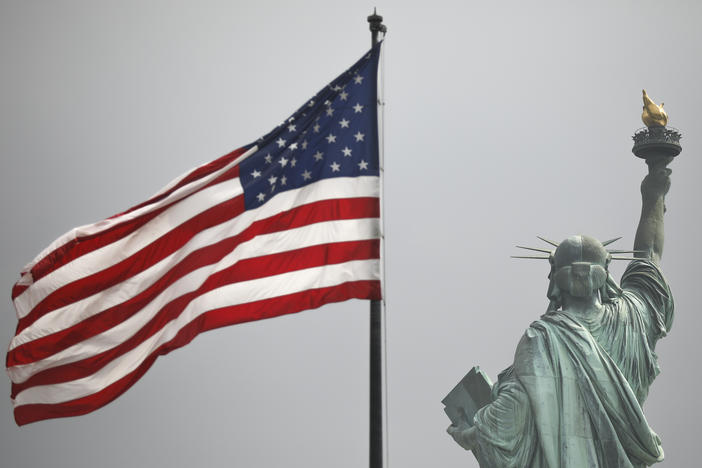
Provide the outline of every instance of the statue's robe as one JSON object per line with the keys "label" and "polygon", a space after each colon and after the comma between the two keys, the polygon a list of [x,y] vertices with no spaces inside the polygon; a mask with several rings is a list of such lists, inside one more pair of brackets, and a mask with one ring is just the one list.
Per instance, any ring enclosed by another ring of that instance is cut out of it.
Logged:
{"label": "statue's robe", "polygon": [[602,315],[589,321],[562,311],[549,312],[527,329],[516,350],[514,364],[501,373],[493,390],[493,402],[480,410],[475,417],[478,445],[473,451],[482,468],[639,468],[663,460],[661,441],[648,425],[641,408],[651,383],[659,372],[654,344],[671,328],[673,317],[673,301],[668,285],[658,267],[650,261],[631,261],[622,278],[621,287],[603,307]]}

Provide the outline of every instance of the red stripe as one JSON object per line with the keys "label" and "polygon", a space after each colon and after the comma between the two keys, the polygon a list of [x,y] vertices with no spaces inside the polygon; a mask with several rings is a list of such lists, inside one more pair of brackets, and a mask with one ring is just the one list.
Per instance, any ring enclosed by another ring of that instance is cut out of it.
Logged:
{"label": "red stripe", "polygon": [[333,220],[367,218],[379,218],[379,203],[377,198],[324,200],[299,207],[253,223],[239,234],[192,252],[144,291],[124,302],[108,309],[64,330],[32,341],[16,347],[8,352],[6,362],[7,367],[35,362],[115,326],[139,311],[164,289],[183,276],[196,269],[216,262],[229,253],[238,245],[253,238],[258,235],[281,231],[320,222]]}
{"label": "red stripe", "polygon": [[[84,255],[116,241],[130,234],[144,225],[170,207],[183,199],[173,202],[163,207],[128,221],[123,222],[103,231],[93,234],[74,239],[57,248],[43,258],[31,268],[32,278],[34,282],[59,268]],[[238,177],[239,170],[238,166],[227,171],[214,181],[198,190],[199,191],[220,182]],[[13,301],[26,287],[20,291],[13,291]]]}
{"label": "red stripe", "polygon": [[136,253],[120,262],[94,274],[84,277],[57,289],[48,295],[25,316],[18,321],[17,334],[46,313],[90,296],[123,281],[128,278],[150,267],[179,249],[198,233],[204,230],[234,218],[244,211],[244,199],[243,195],[219,204],[199,213],[146,246]]}
{"label": "red stripe", "polygon": [[187,344],[201,332],[248,321],[258,320],[320,307],[324,304],[343,301],[354,298],[376,300],[380,299],[380,281],[355,281],[332,287],[316,289],[257,302],[214,310],[200,316],[181,329],[172,340],[160,346],[134,371],[101,391],[82,398],[58,404],[32,404],[15,407],[14,414],[17,424],[22,425],[41,420],[60,417],[75,416],[91,412],[107,404],[122,394],[138,380],[150,367],[158,357]]}
{"label": "red stripe", "polygon": [[12,300],[13,300],[23,292],[29,287],[29,285],[23,284],[24,285],[16,284],[15,284],[12,289],[12,294],[11,292]]}
{"label": "red stripe", "polygon": [[[165,306],[146,324],[137,332],[124,342],[113,348],[91,357],[45,370],[34,375],[24,383],[12,385],[12,398],[25,389],[38,385],[46,385],[75,380],[92,375],[105,365],[133,349],[158,332],[171,321],[179,316],[192,301],[201,295],[226,285],[248,280],[267,277],[273,275],[331,264],[336,264],[354,260],[378,259],[380,255],[380,243],[378,239],[337,243],[309,247],[290,252],[286,252],[243,260],[213,275],[196,290],[175,299]],[[253,320],[247,315],[243,321]]]}
{"label": "red stripe", "polygon": [[[163,193],[153,197],[142,203],[134,206],[125,211],[112,217],[120,216],[150,204],[155,203],[165,198],[180,188],[188,184],[208,175],[221,169],[247,151],[250,147],[242,147],[231,152],[217,159],[197,168],[192,171],[173,187],[167,191]],[[237,172],[238,174],[238,165]]]}

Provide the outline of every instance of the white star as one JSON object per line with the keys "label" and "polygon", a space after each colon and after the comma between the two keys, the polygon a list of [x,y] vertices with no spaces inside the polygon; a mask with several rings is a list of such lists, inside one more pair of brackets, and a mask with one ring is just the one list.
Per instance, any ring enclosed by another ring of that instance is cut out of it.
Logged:
{"label": "white star", "polygon": [[327,136],[326,138],[329,144],[336,142],[336,136],[332,134],[329,134],[328,138]]}
{"label": "white star", "polygon": [[339,122],[341,128],[348,128],[350,122],[344,118],[340,121]]}
{"label": "white star", "polygon": [[361,113],[363,109],[364,106],[359,103],[357,103],[353,108],[355,113]]}
{"label": "white star", "polygon": [[289,145],[288,149],[293,150],[297,149],[298,145],[296,142]]}
{"label": "white star", "polygon": [[257,198],[259,202],[263,202],[263,201],[265,198],[265,194],[263,193],[259,193],[257,196]]}
{"label": "white star", "polygon": [[279,138],[276,142],[281,148],[285,146],[286,140]]}
{"label": "white star", "polygon": [[358,165],[360,170],[367,170],[368,166],[368,164],[366,161],[362,160],[358,163]]}
{"label": "white star", "polygon": [[354,78],[355,85],[356,84],[362,84],[364,77],[360,75],[356,75]]}
{"label": "white star", "polygon": [[341,100],[346,101],[348,97],[348,93],[344,91],[342,91],[339,96]]}
{"label": "white star", "polygon": [[335,162],[333,162],[330,166],[332,170],[332,172],[339,172],[340,168],[340,165]]}
{"label": "white star", "polygon": [[282,176],[280,182],[282,186],[285,186],[287,181],[287,180],[286,176]]}
{"label": "white star", "polygon": [[293,116],[289,118],[288,121],[289,122],[293,122],[295,119],[295,117]]}
{"label": "white star", "polygon": [[291,124],[287,126],[288,130],[288,131],[292,132],[296,131],[296,125],[292,124]]}
{"label": "white star", "polygon": [[307,148],[308,144],[307,140],[304,140],[301,145],[303,150],[305,150]]}
{"label": "white star", "polygon": [[291,167],[295,167],[296,163],[297,162],[295,158],[293,158],[290,162]]}
{"label": "white star", "polygon": [[326,106],[330,106],[331,104],[332,103],[328,100],[325,100],[324,105]]}
{"label": "white star", "polygon": [[364,141],[364,137],[365,135],[359,131],[354,136],[356,140],[356,142],[359,142]]}
{"label": "white star", "polygon": [[326,115],[328,116],[332,116],[334,112],[334,109],[332,107],[328,107],[328,109],[326,111]]}
{"label": "white star", "polygon": [[254,170],[251,174],[254,178],[256,178],[260,176],[261,174],[258,170]]}
{"label": "white star", "polygon": [[339,91],[343,89],[341,86],[337,85],[331,88],[334,91]]}
{"label": "white star", "polygon": [[277,177],[273,176],[270,176],[268,180],[271,185],[274,185],[277,180]]}
{"label": "white star", "polygon": [[310,102],[308,104],[309,107],[313,107],[315,102],[313,101],[315,100],[310,100]]}
{"label": "white star", "polygon": [[345,146],[343,150],[342,148],[342,153],[343,153],[345,157],[350,157],[352,152],[352,150],[350,148],[346,147]]}
{"label": "white star", "polygon": [[285,167],[288,162],[288,159],[284,157],[280,157],[282,158],[279,161],[279,162],[281,165],[281,167]]}
{"label": "white star", "polygon": [[319,133],[320,127],[320,125],[319,124],[315,124],[313,127],[314,134],[315,133]]}
{"label": "white star", "polygon": [[272,161],[272,157],[269,152],[269,154],[267,154],[264,158],[265,162],[270,164]]}
{"label": "white star", "polygon": [[323,157],[323,153],[319,151],[317,151],[313,156],[317,162],[321,160]]}
{"label": "white star", "polygon": [[311,179],[311,173],[309,171],[305,170],[302,174],[303,180],[307,180]]}

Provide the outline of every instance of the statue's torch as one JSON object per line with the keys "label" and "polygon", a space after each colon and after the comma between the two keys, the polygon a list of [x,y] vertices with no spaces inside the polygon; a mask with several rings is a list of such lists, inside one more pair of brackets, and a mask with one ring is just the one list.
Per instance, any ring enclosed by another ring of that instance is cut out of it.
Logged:
{"label": "statue's torch", "polygon": [[682,148],[679,142],[682,135],[677,129],[667,126],[668,117],[663,107],[663,103],[657,105],[650,99],[645,90],[643,90],[643,107],[642,120],[646,126],[636,131],[633,137],[634,143],[632,150],[635,156],[645,159],[649,168],[666,166],[681,152]]}

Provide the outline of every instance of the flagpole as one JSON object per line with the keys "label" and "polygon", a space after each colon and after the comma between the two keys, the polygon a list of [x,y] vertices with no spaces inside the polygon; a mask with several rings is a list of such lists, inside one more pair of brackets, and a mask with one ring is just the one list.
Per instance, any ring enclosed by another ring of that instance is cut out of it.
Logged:
{"label": "flagpole", "polygon": [[[371,300],[370,305],[370,362],[369,417],[369,468],[383,468],[384,455],[383,436],[383,337],[382,329],[383,315],[382,300]],[[378,43],[378,32],[386,33],[386,26],[382,24],[383,17],[377,14],[374,7],[374,12],[367,19],[371,33],[372,47]]]}

